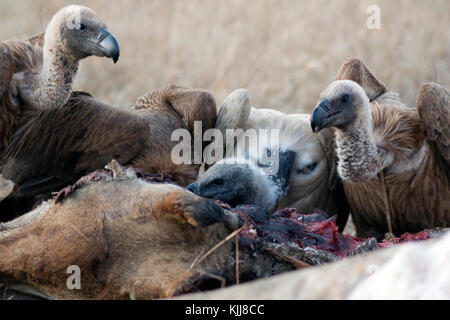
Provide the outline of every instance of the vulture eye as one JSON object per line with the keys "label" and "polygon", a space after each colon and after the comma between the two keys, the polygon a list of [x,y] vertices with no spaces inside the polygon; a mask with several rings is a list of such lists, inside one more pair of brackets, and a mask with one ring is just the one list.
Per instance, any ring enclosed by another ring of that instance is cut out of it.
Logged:
{"label": "vulture eye", "polygon": [[216,186],[223,186],[224,184],[224,180],[222,179],[217,179],[213,181],[212,184]]}
{"label": "vulture eye", "polygon": [[83,32],[87,30],[87,28],[85,24],[79,24],[78,28],[76,29]]}
{"label": "vulture eye", "polygon": [[301,174],[305,175],[313,173],[316,170],[318,163],[313,163],[309,165],[297,170],[297,174]]}
{"label": "vulture eye", "polygon": [[305,168],[309,171],[312,172],[316,169],[317,166],[317,163],[314,163],[309,165]]}
{"label": "vulture eye", "polygon": [[342,96],[341,99],[342,102],[345,103],[349,102],[350,98],[351,97],[347,94],[346,94]]}

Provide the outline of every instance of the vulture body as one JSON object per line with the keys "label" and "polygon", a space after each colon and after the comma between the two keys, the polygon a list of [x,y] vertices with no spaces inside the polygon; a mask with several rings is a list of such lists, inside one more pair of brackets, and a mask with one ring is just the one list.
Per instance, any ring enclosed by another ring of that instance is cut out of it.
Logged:
{"label": "vulture body", "polygon": [[130,111],[102,104],[86,93],[74,92],[66,105],[62,108],[41,110],[29,115],[26,122],[16,130],[0,163],[1,172],[4,177],[16,183],[17,187],[16,197],[32,197],[36,195],[50,192],[74,182],[85,174],[102,168],[113,159],[124,165],[133,167],[145,173],[167,173],[175,183],[184,186],[193,182],[198,174],[199,166],[192,164],[175,165],[171,158],[171,152],[177,143],[171,140],[173,130],[184,129],[193,132],[193,121],[202,121],[204,131],[213,127],[216,119],[216,106],[213,98],[208,92],[171,86],[153,92],[138,100],[136,110]]}
{"label": "vulture body", "polygon": [[[0,171],[4,178],[12,180],[17,186],[14,193],[0,204],[2,213],[13,212],[17,215],[27,212],[37,203],[47,199],[50,193],[75,181],[84,174],[102,167],[115,157],[124,165],[132,165],[145,173],[168,172],[173,180],[181,185],[186,185],[195,179],[198,169],[195,165],[174,165],[170,157],[174,144],[171,140],[172,130],[183,128],[193,131],[193,121],[202,121],[205,129],[213,126],[216,116],[216,108],[214,100],[208,92],[177,87],[170,87],[152,92],[137,101],[133,112],[123,110],[100,103],[87,94],[78,92],[72,93],[73,80],[80,60],[90,55],[111,57],[115,63],[119,57],[119,47],[117,41],[107,30],[105,25],[91,9],[79,6],[70,6],[61,10],[55,15],[44,33],[22,41],[7,41],[0,44]],[[3,220],[13,218],[2,216]]]}
{"label": "vulture body", "polygon": [[121,52],[117,41],[106,28],[105,24],[92,9],[82,6],[72,5],[62,9],[55,14],[49,23],[44,34],[33,37],[25,41],[6,41],[5,43],[15,60],[15,69],[12,86],[15,104],[26,104],[39,109],[61,107],[66,103],[71,94],[75,75],[78,70],[80,60],[93,55],[95,56],[112,58],[116,63]]}
{"label": "vulture body", "polygon": [[11,40],[0,43],[0,156],[4,152],[15,130],[27,121],[28,116],[38,110],[63,107],[71,95],[74,80],[80,60],[92,55],[112,58],[115,62],[119,57],[119,46],[116,39],[108,32],[104,23],[91,9],[81,6],[68,6],[56,13],[47,27],[46,32],[24,40]]}
{"label": "vulture body", "polygon": [[450,226],[450,158],[449,154],[450,136],[450,91],[439,85],[431,83],[424,86],[421,91],[417,103],[417,110],[407,108],[401,101],[398,95],[388,90],[385,85],[378,81],[359,59],[349,59],[338,72],[337,80],[322,93],[321,99],[312,116],[312,127],[317,133],[325,128],[334,128],[339,175],[344,182],[345,192],[359,236],[382,238],[392,227],[392,232],[397,235],[407,232],[415,233],[427,229]]}
{"label": "vulture body", "polygon": [[[326,147],[332,140],[327,138],[333,133],[327,129],[318,136],[312,132],[308,115],[296,114],[288,115],[272,109],[258,109],[250,107],[250,93],[243,88],[230,94],[219,111],[216,128],[221,131],[223,136],[227,136],[227,130],[236,129],[237,140],[227,140],[225,149],[235,148],[237,154],[225,154],[224,158],[207,169],[199,178],[197,182],[187,187],[197,195],[223,201],[233,206],[244,205],[257,205],[270,212],[280,208],[296,208],[308,215],[319,208],[330,215],[338,215],[338,224],[343,232],[348,217],[348,208],[343,200],[343,190],[336,172],[332,154],[327,154],[325,150],[335,153],[332,147]],[[268,150],[270,155],[279,158],[270,162],[270,166],[279,166],[270,172],[264,171],[268,169],[264,163]],[[278,143],[266,141],[271,134],[271,130],[278,130],[279,138]],[[257,144],[250,142],[247,147],[246,141],[253,130],[258,136]],[[245,162],[238,156],[245,155]]]}

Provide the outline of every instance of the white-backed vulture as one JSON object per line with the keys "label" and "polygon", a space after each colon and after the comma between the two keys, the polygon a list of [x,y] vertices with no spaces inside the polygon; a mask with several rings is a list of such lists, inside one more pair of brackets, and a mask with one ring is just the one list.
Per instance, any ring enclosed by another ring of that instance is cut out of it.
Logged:
{"label": "white-backed vulture", "polygon": [[74,78],[78,70],[80,60],[93,55],[101,57],[113,58],[114,63],[118,61],[120,52],[118,42],[106,28],[105,24],[92,9],[83,6],[71,5],[60,10],[52,18],[46,29],[43,42],[39,36],[23,41],[9,41],[5,42],[16,61],[16,69],[13,79],[18,98],[24,103],[39,109],[61,107],[67,102],[72,91]]}
{"label": "white-backed vulture", "polygon": [[359,59],[349,59],[338,72],[337,80],[322,93],[319,103],[312,116],[313,131],[318,132],[325,128],[334,128],[338,160],[338,172],[344,183],[345,192],[359,236],[382,238],[392,225],[392,232],[397,235],[407,232],[418,232],[424,229],[450,226],[450,158],[449,154],[450,134],[450,92],[442,86],[432,83],[425,85],[420,92],[417,104],[417,110],[407,108],[401,101],[398,94],[388,90],[385,85],[379,82]]}
{"label": "white-backed vulture", "polygon": [[[26,116],[26,121],[15,131],[0,163],[0,169],[3,177],[16,183],[17,187],[14,197],[33,197],[39,194],[55,191],[74,182],[82,176],[103,167],[114,158],[118,160],[122,165],[131,166],[145,173],[167,173],[173,181],[183,186],[195,181],[200,166],[193,164],[175,165],[171,157],[172,150],[178,143],[171,140],[173,131],[179,129],[186,129],[193,133],[193,121],[202,121],[203,131],[214,127],[216,116],[216,105],[212,96],[207,91],[171,86],[153,92],[138,100],[136,107],[138,110],[129,111],[100,103],[86,93],[74,92],[66,105],[61,108],[38,110]],[[29,211],[29,207],[18,210],[22,213]]]}
{"label": "white-backed vulture", "polygon": [[[330,143],[330,139],[324,139],[331,132],[325,131],[320,135],[316,135],[312,132],[308,115],[296,114],[288,115],[272,109],[258,109],[250,107],[250,95],[247,90],[241,89],[232,93],[223,104],[218,116],[216,127],[225,137],[227,129],[243,129],[236,139],[231,142],[231,147],[235,146],[238,154],[245,154],[244,161],[234,154],[226,155],[224,159],[217,162],[203,173],[195,184],[189,185],[188,189],[198,195],[223,201],[233,206],[246,204],[259,206],[271,212],[278,208],[296,208],[305,213],[310,214],[316,209],[322,210],[331,215],[335,215],[339,213],[338,224],[343,231],[349,214],[345,203],[342,199],[343,192],[342,187],[338,180],[332,160],[333,156],[325,153],[326,149],[332,151],[333,147],[325,148],[324,144]],[[279,144],[269,144],[267,138],[271,131],[267,135],[262,131],[256,131],[258,142],[247,146],[245,142],[247,130],[279,130]],[[278,161],[271,162],[269,166],[278,166],[271,175],[264,173],[265,166],[262,160],[268,153],[274,155],[279,152]]]}
{"label": "white-backed vulture", "polygon": [[44,109],[63,106],[69,99],[80,60],[91,55],[110,57],[116,62],[119,57],[119,46],[116,39],[108,32],[103,22],[91,9],[80,6],[69,6],[56,13],[47,28],[46,32],[24,40],[11,40],[0,43],[0,156],[4,152],[16,128],[21,126],[26,120],[27,114],[37,109]]}

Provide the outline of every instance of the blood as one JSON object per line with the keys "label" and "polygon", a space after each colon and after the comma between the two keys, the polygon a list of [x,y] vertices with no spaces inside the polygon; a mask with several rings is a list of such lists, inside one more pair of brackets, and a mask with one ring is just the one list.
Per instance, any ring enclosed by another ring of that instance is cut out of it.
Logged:
{"label": "blood", "polygon": [[388,248],[393,246],[394,245],[403,243],[408,242],[423,241],[428,240],[432,238],[432,236],[429,231],[423,231],[416,234],[407,233],[403,235],[399,238],[396,238],[390,241],[386,241],[381,242],[378,244],[379,248]]}
{"label": "blood", "polygon": [[[308,215],[302,213],[298,210],[291,208],[280,210],[271,215],[262,208],[253,206],[239,206],[233,209],[227,204],[216,201],[222,208],[233,212],[241,217],[244,227],[240,235],[240,246],[253,250],[255,246],[255,241],[264,241],[270,243],[290,245],[294,244],[302,249],[311,248],[316,250],[328,252],[343,259],[371,239],[361,239],[340,233],[336,224],[336,217],[329,217],[325,212],[317,211]],[[92,173],[78,181],[74,186],[70,186],[55,194],[58,203],[68,196],[78,187],[85,183],[99,181],[101,175],[113,176],[111,171],[103,169]],[[427,240],[433,238],[433,231],[423,231],[416,234],[407,233],[398,238],[378,243],[378,248],[386,248],[406,242]],[[136,170],[137,177],[145,182],[157,184],[173,183],[172,179],[168,173],[147,174],[139,170]]]}
{"label": "blood", "polygon": [[138,178],[148,183],[158,184],[167,183],[173,184],[175,182],[174,181],[170,175],[166,172],[159,173],[155,174],[149,174],[145,173],[140,170],[135,170]]}
{"label": "blood", "polygon": [[[234,208],[218,201],[217,203],[227,210],[232,211],[240,216],[244,222],[244,229],[240,235],[241,240],[240,244],[249,248],[253,248],[253,241],[258,238],[268,242],[280,244],[290,244],[294,243],[303,249],[310,248],[331,253],[339,257],[344,258],[371,239],[362,239],[343,234],[339,232],[336,222],[336,217],[329,217],[325,212],[317,211],[309,215],[302,214],[298,209],[286,209],[280,210],[271,215],[261,208],[252,206],[241,206]],[[421,241],[430,239],[433,236],[427,230],[416,234],[407,233],[398,238],[388,241],[384,241],[378,244],[378,248],[387,248],[399,244],[412,241]]]}

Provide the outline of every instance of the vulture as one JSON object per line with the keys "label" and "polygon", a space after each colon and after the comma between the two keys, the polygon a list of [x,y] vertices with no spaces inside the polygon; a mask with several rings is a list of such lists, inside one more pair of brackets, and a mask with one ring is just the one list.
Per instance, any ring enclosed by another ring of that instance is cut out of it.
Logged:
{"label": "vulture", "polygon": [[0,43],[0,156],[2,155],[17,127],[26,122],[29,114],[38,110],[55,108],[64,106],[71,95],[74,78],[78,69],[79,61],[84,58],[93,55],[111,58],[117,63],[120,52],[118,43],[95,12],[86,7],[73,5],[64,8],[54,15],[45,32],[25,40],[11,40]]}
{"label": "vulture", "polygon": [[[27,198],[56,191],[74,182],[84,175],[104,167],[111,159],[116,159],[121,165],[130,166],[138,170],[143,174],[166,173],[174,183],[184,186],[195,181],[198,175],[199,165],[191,164],[175,164],[171,157],[172,149],[179,143],[172,140],[172,133],[178,129],[185,129],[190,132],[194,133],[194,121],[201,121],[204,131],[214,127],[217,114],[214,98],[208,92],[175,86],[170,86],[152,92],[137,100],[133,110],[126,110],[104,104],[96,100],[87,93],[75,92],[62,108],[39,110],[27,116],[27,121],[16,130],[0,162],[0,170],[4,178],[13,181],[16,185],[16,192],[8,200]],[[31,210],[28,203],[25,208],[19,208],[20,214]]]}
{"label": "vulture", "polygon": [[[299,114],[288,115],[272,109],[258,109],[250,107],[250,93],[243,88],[230,94],[219,111],[216,128],[221,131],[223,136],[227,136],[227,130],[237,129],[237,139],[224,142],[237,149],[237,154],[226,154],[224,158],[209,166],[196,182],[186,188],[192,192],[203,197],[222,201],[234,207],[241,205],[256,205],[270,212],[284,208],[296,208],[308,215],[318,209],[326,212],[330,215],[338,215],[338,224],[343,231],[349,215],[343,196],[343,189],[333,166],[332,156],[327,154],[325,150],[333,152],[333,148],[325,146],[330,142],[331,131],[326,130],[319,135],[313,134],[310,124],[310,116]],[[257,129],[258,141],[247,146],[245,141],[249,136],[245,134]],[[267,138],[273,130],[279,130],[279,142],[268,143]],[[277,157],[268,165],[263,161],[265,156],[273,156]],[[264,171],[268,166],[272,169],[271,172]],[[258,130],[268,130],[267,134]]]}
{"label": "vulture", "polygon": [[414,233],[427,229],[450,226],[450,92],[446,88],[434,83],[427,84],[422,88],[417,101],[417,109],[407,108],[402,102],[398,94],[392,92],[371,73],[361,60],[353,58],[346,61],[338,73],[337,81],[331,84],[321,95],[320,100],[313,113],[311,121],[313,131],[318,132],[328,127],[335,131],[335,143],[338,173],[343,182],[346,198],[351,209],[353,219],[360,237],[374,237],[381,239],[386,233],[398,235],[408,232]]}
{"label": "vulture", "polygon": [[106,29],[106,25],[93,10],[82,6],[72,5],[62,9],[55,14],[48,25],[44,34],[33,37],[27,41],[5,41],[6,47],[15,60],[15,70],[13,78],[13,94],[17,100],[16,104],[23,103],[39,109],[61,107],[67,102],[72,91],[74,78],[78,70],[80,60],[93,55],[95,56],[112,58],[115,64],[119,60],[120,50],[116,38]]}
{"label": "vulture", "polygon": [[80,60],[90,55],[111,57],[116,63],[119,57],[119,47],[117,41],[107,30],[105,25],[91,9],[79,6],[69,6],[58,12],[52,19],[44,33],[22,41],[8,41],[0,43],[0,174],[17,184],[14,193],[0,204],[1,219],[9,220],[5,213],[13,211],[15,216],[27,212],[40,202],[48,198],[49,194],[77,180],[83,175],[100,168],[115,157],[123,165],[132,165],[144,173],[167,172],[176,183],[185,186],[196,179],[198,167],[194,165],[175,165],[171,160],[171,151],[175,143],[171,141],[172,132],[177,129],[194,130],[194,121],[202,121],[205,129],[214,126],[216,115],[216,105],[210,94],[204,91],[172,86],[149,93],[136,101],[133,112],[127,111],[98,102],[87,93],[72,92],[73,80]]}

